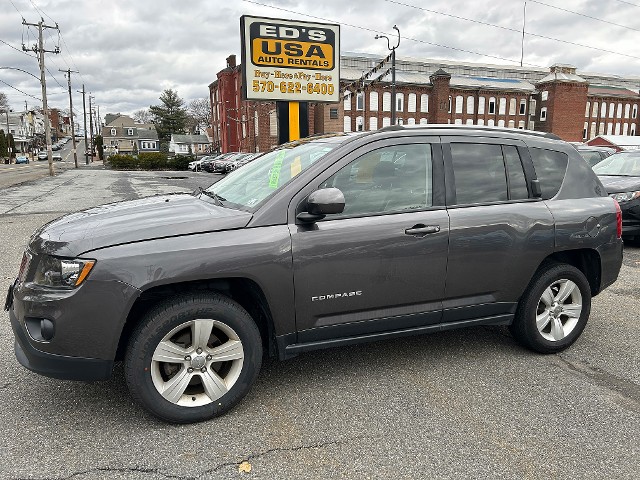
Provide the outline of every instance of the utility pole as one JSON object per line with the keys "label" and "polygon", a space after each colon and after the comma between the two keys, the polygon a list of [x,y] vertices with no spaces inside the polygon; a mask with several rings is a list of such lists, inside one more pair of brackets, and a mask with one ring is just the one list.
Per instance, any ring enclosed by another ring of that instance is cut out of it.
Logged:
{"label": "utility pole", "polygon": [[82,93],[83,101],[83,110],[84,122],[83,127],[84,131],[85,153],[85,164],[88,165],[89,163],[87,147],[88,147],[87,136],[86,108],[85,93],[85,87],[83,83]]}
{"label": "utility pole", "polygon": [[392,76],[391,109],[391,124],[394,125],[396,124],[396,111],[397,107],[396,98],[396,57],[395,53],[400,44],[400,32],[397,26],[395,24],[392,28],[397,31],[398,37],[396,45],[392,47],[390,43],[390,39],[384,35],[376,35],[374,39],[385,38],[388,44],[388,49],[391,50],[391,58],[392,62],[391,71]]}
{"label": "utility pole", "polygon": [[[44,58],[44,53],[47,52],[57,54],[61,52],[58,46],[53,50],[45,50],[43,40],[43,29],[55,29],[59,31],[58,23],[54,26],[46,25],[41,17],[41,21],[36,24],[28,23],[23,19],[22,25],[38,27],[39,30],[38,45],[34,45],[31,50],[38,54],[41,77],[42,97],[45,127],[45,140],[47,148],[47,152],[50,176],[54,176],[51,142],[51,131],[49,119],[49,112],[47,102],[46,84]],[[22,48],[25,51],[29,51],[23,43]]]}
{"label": "utility pole", "polygon": [[93,119],[91,101],[93,97],[89,94],[89,109],[90,131],[90,146],[91,158],[91,162],[93,162],[93,152],[94,154],[93,147]]}
{"label": "utility pole", "polygon": [[[71,73],[80,73],[69,69],[66,71],[68,82],[68,87],[70,107],[71,125],[72,135],[73,149],[75,168],[78,168],[78,163],[76,147],[75,128],[74,123],[73,108],[71,86]],[[65,72],[64,70],[60,70],[58,71]]]}

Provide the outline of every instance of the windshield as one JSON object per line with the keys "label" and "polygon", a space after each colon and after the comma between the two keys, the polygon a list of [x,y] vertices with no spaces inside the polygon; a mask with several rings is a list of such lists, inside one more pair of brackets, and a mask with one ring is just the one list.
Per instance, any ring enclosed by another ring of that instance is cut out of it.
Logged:
{"label": "windshield", "polygon": [[335,142],[327,143],[314,141],[306,143],[293,143],[285,145],[276,150],[266,153],[240,168],[234,171],[215,184],[209,187],[206,191],[214,195],[226,206],[242,209],[252,209],[276,192],[289,181],[340,144]]}
{"label": "windshield", "polygon": [[593,167],[594,172],[599,175],[609,175],[632,176],[640,176],[640,153],[629,153],[618,153],[610,156]]}

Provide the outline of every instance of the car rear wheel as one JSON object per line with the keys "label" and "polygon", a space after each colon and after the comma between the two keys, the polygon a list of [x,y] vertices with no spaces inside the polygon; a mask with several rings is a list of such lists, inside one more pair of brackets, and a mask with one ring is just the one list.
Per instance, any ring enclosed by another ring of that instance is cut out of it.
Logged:
{"label": "car rear wheel", "polygon": [[513,335],[522,345],[541,353],[554,353],[566,349],[580,336],[586,325],[590,313],[591,303],[591,289],[585,275],[579,270],[571,265],[554,263],[545,265],[537,272],[520,301],[513,323],[510,328]]}
{"label": "car rear wheel", "polygon": [[133,333],[125,359],[125,375],[128,387],[134,399],[153,414],[169,422],[188,423],[202,421],[221,415],[230,409],[244,397],[254,382],[261,367],[262,355],[262,344],[259,330],[250,315],[239,305],[228,298],[218,294],[199,294],[176,297],[150,311]]}

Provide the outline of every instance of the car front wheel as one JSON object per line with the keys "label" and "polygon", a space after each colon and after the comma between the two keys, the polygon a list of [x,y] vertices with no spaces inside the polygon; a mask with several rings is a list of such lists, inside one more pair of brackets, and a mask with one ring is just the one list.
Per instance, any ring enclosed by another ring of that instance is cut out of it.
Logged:
{"label": "car front wheel", "polygon": [[568,347],[580,336],[586,325],[591,310],[591,288],[585,276],[580,270],[570,265],[553,263],[545,265],[537,272],[520,301],[513,323],[510,328],[515,339],[528,348],[541,353],[553,353],[561,351]]}
{"label": "car front wheel", "polygon": [[202,421],[221,415],[230,409],[244,397],[254,382],[261,367],[262,355],[262,342],[258,328],[248,313],[237,303],[222,295],[216,294],[199,294],[176,297],[162,304],[147,314],[132,335],[125,359],[125,376],[128,387],[134,399],[153,414],[168,422],[187,423]]}

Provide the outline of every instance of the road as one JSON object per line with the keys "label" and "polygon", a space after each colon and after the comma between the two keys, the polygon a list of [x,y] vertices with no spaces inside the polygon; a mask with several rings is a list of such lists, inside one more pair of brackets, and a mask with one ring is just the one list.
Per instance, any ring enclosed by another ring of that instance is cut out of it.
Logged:
{"label": "road", "polygon": [[[47,160],[37,160],[37,159],[27,164],[0,164],[0,188],[4,188],[49,175],[49,166]],[[73,143],[70,141],[64,145],[62,149],[53,153],[60,153],[62,157],[62,162],[54,161],[54,174],[58,174],[70,168],[74,168],[75,166],[73,151]],[[79,139],[76,147],[79,167],[85,167],[84,146],[84,140]]]}
{"label": "road", "polygon": [[[637,479],[640,471],[640,299],[640,247],[628,245],[619,281],[593,300],[592,316],[583,335],[570,349],[558,355],[537,355],[517,346],[504,328],[476,328],[308,353],[284,362],[267,360],[253,389],[241,404],[224,417],[196,425],[174,426],[157,421],[131,402],[120,365],[111,380],[93,384],[59,381],[39,376],[22,368],[15,359],[7,312],[0,312],[0,478],[42,479],[235,479],[239,478],[282,479],[382,478],[386,479],[469,478],[496,479]],[[61,214],[111,201],[137,198],[157,193],[187,191],[213,183],[214,175],[186,172],[115,172],[98,169],[70,169],[54,177],[45,177],[0,191],[0,282],[5,289],[17,273],[22,251],[34,229]],[[242,461],[251,464],[251,473],[239,473]]]}

